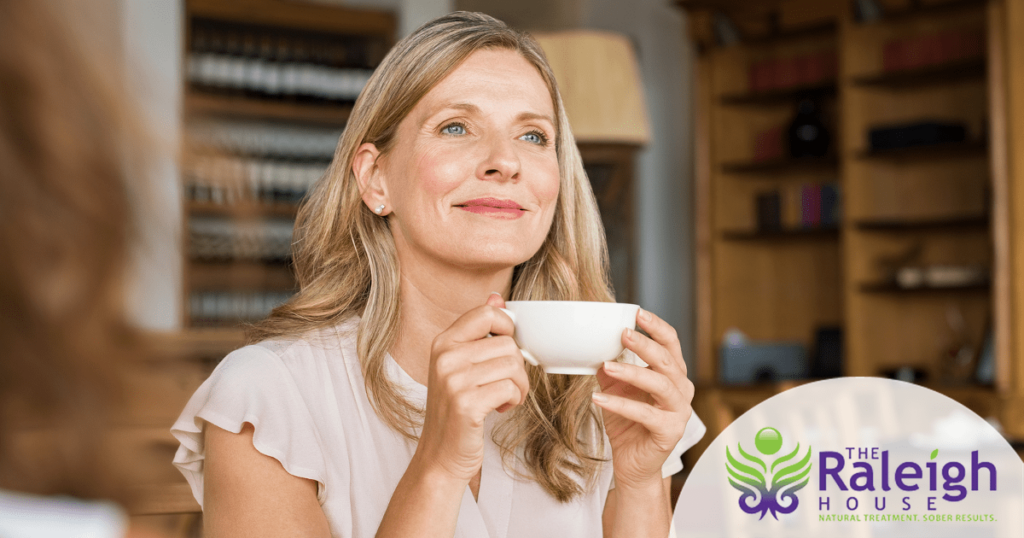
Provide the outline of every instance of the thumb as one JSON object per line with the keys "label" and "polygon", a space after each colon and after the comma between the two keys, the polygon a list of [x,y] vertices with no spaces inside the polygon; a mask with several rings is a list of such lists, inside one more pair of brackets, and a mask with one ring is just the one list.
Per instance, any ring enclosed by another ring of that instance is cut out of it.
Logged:
{"label": "thumb", "polygon": [[496,292],[492,292],[487,299],[486,304],[498,308],[503,308],[506,306],[502,295]]}

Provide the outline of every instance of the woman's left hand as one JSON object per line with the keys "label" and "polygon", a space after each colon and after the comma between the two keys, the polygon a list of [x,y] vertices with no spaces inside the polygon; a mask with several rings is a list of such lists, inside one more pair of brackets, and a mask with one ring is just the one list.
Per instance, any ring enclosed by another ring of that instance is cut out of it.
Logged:
{"label": "woman's left hand", "polygon": [[653,314],[641,309],[637,317],[637,325],[649,334],[650,338],[634,330],[624,330],[622,337],[623,345],[638,355],[650,367],[614,362],[607,362],[597,375],[602,392],[594,394],[594,402],[605,411],[604,416],[605,429],[611,443],[616,487],[640,487],[662,481],[661,470],[664,463],[681,438],[692,413],[691,402],[695,388],[686,375],[686,368],[677,334],[673,327]]}

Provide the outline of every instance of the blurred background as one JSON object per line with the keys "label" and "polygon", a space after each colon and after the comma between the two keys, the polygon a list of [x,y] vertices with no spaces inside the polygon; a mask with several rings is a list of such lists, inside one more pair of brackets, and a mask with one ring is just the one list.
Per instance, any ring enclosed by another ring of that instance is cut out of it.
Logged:
{"label": "blurred background", "polygon": [[683,457],[688,469],[716,434],[750,407],[799,383],[837,376],[885,376],[928,386],[951,397],[993,423],[1019,451],[1024,447],[1024,251],[1024,191],[1014,182],[1024,168],[1024,2],[1019,0],[414,0],[103,0],[115,17],[94,27],[122,43],[129,87],[151,128],[178,156],[155,161],[136,197],[139,235],[133,258],[128,301],[132,320],[150,334],[160,352],[129,367],[129,404],[120,436],[145,457],[132,514],[176,536],[198,536],[202,525],[188,486],[170,463],[176,444],[167,430],[189,397],[224,355],[244,343],[243,326],[265,316],[296,289],[289,263],[292,226],[299,201],[327,167],[356,96],[390,46],[424,22],[454,10],[484,11],[537,36],[551,61],[605,222],[617,299],[650,308],[677,328],[697,391],[693,406],[710,429],[706,439]]}

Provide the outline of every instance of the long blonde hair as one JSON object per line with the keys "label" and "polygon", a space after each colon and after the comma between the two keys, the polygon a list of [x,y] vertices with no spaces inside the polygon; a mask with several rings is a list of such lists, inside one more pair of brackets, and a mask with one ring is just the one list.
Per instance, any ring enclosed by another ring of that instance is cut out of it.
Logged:
{"label": "long blonde hair", "polygon": [[[358,98],[329,170],[313,189],[299,211],[295,228],[294,265],[301,291],[250,332],[251,341],[280,337],[293,337],[316,328],[332,326],[351,316],[361,316],[357,336],[357,349],[369,398],[379,416],[391,427],[414,440],[424,412],[410,404],[387,375],[386,355],[396,339],[400,316],[398,259],[387,219],[376,215],[363,204],[351,164],[360,144],[370,141],[385,155],[394,144],[398,124],[431,88],[476,50],[500,48],[516,51],[537,68],[550,91],[557,118],[557,150],[561,184],[552,226],[543,245],[532,258],[514,269],[511,296],[513,300],[561,300],[614,301],[608,281],[608,256],[600,216],[550,68],[538,44],[532,38],[485,14],[458,12],[431,21],[400,42],[389,52]],[[530,475],[561,502],[569,502],[594,483],[604,457],[603,428],[590,399],[596,384],[594,377],[551,375],[528,365],[531,388],[525,405],[517,407],[508,421],[493,432],[493,439],[502,449],[506,466],[514,456],[516,447],[523,447],[522,458]],[[587,424],[594,426],[592,436],[579,434]]]}

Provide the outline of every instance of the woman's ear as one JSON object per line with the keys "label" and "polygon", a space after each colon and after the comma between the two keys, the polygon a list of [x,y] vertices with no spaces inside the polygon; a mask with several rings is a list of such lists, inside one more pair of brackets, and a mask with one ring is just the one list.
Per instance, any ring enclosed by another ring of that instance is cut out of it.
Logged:
{"label": "woman's ear", "polygon": [[364,143],[358,147],[352,163],[352,169],[358,184],[362,199],[369,208],[379,215],[383,215],[389,204],[386,187],[378,160],[381,154],[373,143]]}

